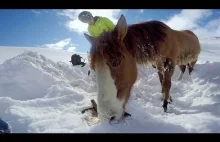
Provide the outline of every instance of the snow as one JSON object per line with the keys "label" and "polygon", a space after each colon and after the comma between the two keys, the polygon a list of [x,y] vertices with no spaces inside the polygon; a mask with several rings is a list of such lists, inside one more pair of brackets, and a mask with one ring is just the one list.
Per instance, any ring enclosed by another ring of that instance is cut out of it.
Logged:
{"label": "snow", "polygon": [[[12,133],[140,133],[193,133],[220,133],[220,39],[216,38],[209,38],[205,39],[201,39],[202,52],[191,76],[188,75],[187,69],[181,81],[177,80],[180,71],[177,65],[172,81],[171,94],[174,102],[168,106],[169,113],[164,113],[162,108],[161,95],[161,88],[158,76],[154,69],[150,66],[142,66],[138,65],[138,78],[132,90],[132,94],[127,106],[127,110],[132,116],[117,124],[102,123],[89,127],[85,124],[83,117],[88,117],[87,113],[82,115],[81,110],[90,106],[90,99],[96,99],[96,83],[95,76],[93,72],[88,77],[87,72],[89,68],[88,63],[84,67],[78,66],[72,66],[69,62],[72,52],[44,48],[20,47],[0,47],[0,117],[11,125]],[[87,53],[79,53],[86,60]]]}

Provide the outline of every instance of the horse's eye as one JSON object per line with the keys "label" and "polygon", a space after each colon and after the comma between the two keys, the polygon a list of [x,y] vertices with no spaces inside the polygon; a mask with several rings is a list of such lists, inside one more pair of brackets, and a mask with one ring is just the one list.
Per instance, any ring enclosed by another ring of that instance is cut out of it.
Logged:
{"label": "horse's eye", "polygon": [[121,64],[121,60],[117,59],[112,62],[112,67],[116,68],[117,67]]}

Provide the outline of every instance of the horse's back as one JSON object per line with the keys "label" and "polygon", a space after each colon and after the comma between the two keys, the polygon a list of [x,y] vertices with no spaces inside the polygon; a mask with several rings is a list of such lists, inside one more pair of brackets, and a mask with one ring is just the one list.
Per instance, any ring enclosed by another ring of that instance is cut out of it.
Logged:
{"label": "horse's back", "polygon": [[184,30],[180,31],[177,31],[175,32],[177,36],[176,37],[177,43],[177,47],[175,48],[179,48],[179,56],[178,64],[185,64],[192,61],[197,60],[199,54],[201,50],[201,49],[198,37],[191,31],[189,30]]}
{"label": "horse's back", "polygon": [[[200,51],[200,45],[198,37],[191,31],[189,30],[183,30],[179,32],[179,40],[178,42],[182,45],[178,45],[183,48],[182,49],[192,53],[199,53]],[[183,46],[185,47],[182,47]]]}

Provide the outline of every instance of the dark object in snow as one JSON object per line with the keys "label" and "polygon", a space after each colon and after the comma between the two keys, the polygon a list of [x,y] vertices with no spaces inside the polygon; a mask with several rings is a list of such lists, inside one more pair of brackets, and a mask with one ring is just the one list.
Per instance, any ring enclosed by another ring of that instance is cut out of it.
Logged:
{"label": "dark object in snow", "polygon": [[88,72],[88,76],[89,76],[91,71],[89,69]]}
{"label": "dark object in snow", "polygon": [[71,62],[73,66],[79,65],[83,65],[80,67],[84,67],[86,63],[85,62],[81,62],[81,58],[83,58],[81,56],[77,54],[73,54],[71,57],[71,61],[68,62]]}
{"label": "dark object in snow", "polygon": [[92,106],[92,107],[82,110],[82,113],[85,113],[85,111],[92,110],[92,115],[93,117],[97,117],[98,116],[97,109],[97,105],[94,99],[91,100]]}
{"label": "dark object in snow", "polygon": [[0,118],[0,134],[5,133],[11,133],[12,132],[11,127],[9,124]]}

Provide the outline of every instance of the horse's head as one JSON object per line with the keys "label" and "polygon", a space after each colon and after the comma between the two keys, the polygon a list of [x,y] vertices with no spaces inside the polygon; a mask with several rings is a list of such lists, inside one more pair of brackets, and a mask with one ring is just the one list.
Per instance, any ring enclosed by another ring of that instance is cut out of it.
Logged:
{"label": "horse's head", "polygon": [[90,65],[92,69],[96,72],[98,92],[98,115],[100,119],[109,119],[112,117],[119,120],[123,116],[124,110],[125,105],[130,95],[130,92],[134,83],[135,83],[137,76],[137,70],[136,63],[135,59],[129,51],[124,42],[124,39],[127,33],[127,25],[125,17],[122,15],[116,25],[113,31],[105,32],[96,38],[90,37],[89,35],[85,34],[86,39],[90,42],[92,46],[90,52]]}

